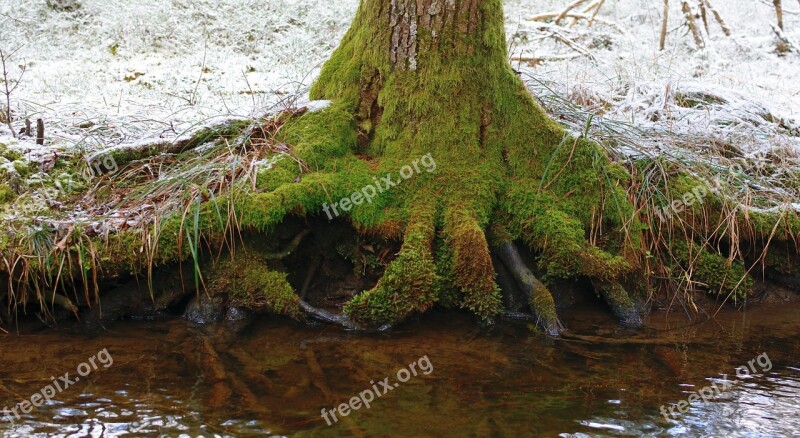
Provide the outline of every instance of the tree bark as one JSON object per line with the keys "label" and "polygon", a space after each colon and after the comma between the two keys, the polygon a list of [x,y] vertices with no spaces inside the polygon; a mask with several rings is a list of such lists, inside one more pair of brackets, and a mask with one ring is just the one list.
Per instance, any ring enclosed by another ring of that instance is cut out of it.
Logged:
{"label": "tree bark", "polygon": [[[398,137],[398,130],[410,129],[421,132],[426,123],[441,114],[455,114],[464,104],[478,109],[477,122],[489,122],[479,111],[490,103],[475,99],[491,88],[492,77],[500,74],[513,76],[507,61],[502,5],[500,0],[363,0],[351,28],[330,61],[326,64],[318,81],[312,89],[312,99],[340,100],[349,103],[356,111],[362,154],[382,156],[390,139],[381,135],[380,124],[393,124],[392,141]],[[460,120],[474,126],[472,121]],[[434,132],[444,127],[439,125]]]}

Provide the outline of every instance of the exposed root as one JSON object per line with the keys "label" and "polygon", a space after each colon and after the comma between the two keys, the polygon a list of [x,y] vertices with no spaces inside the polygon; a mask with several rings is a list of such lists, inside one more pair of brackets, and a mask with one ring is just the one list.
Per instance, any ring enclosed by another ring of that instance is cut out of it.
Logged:
{"label": "exposed root", "polygon": [[388,324],[396,324],[416,312],[423,312],[431,308],[436,300],[435,289],[437,282],[437,276],[432,253],[432,246],[435,232],[434,219],[436,206],[424,202],[409,220],[399,257],[388,266],[383,277],[374,288],[355,297],[345,308],[345,313],[351,315],[355,320],[377,325]]}
{"label": "exposed root", "polygon": [[615,316],[625,325],[631,327],[640,327],[643,323],[643,318],[636,303],[621,284],[617,282],[605,282],[597,280],[593,280],[593,284],[596,290],[604,299],[607,302]]}
{"label": "exposed root", "polygon": [[365,330],[363,326],[357,323],[345,314],[337,314],[312,306],[303,300],[299,300],[299,305],[302,311],[307,315],[313,319],[323,323],[342,327],[349,330],[355,330],[360,331]]}
{"label": "exposed root", "polygon": [[485,234],[474,217],[469,216],[462,208],[450,208],[445,215],[445,224],[444,233],[446,237],[446,243],[451,247],[452,255],[452,276],[456,286],[464,295],[463,307],[484,319],[489,319],[501,312],[501,301],[500,292],[495,280],[495,272]]}
{"label": "exposed root", "polygon": [[299,292],[300,299],[304,301],[307,297],[308,291],[313,281],[317,271],[319,268],[322,260],[318,257],[311,261],[303,283],[302,287]]}
{"label": "exposed root", "polygon": [[558,318],[554,299],[547,287],[528,269],[514,244],[509,241],[503,241],[497,247],[495,252],[516,279],[518,287],[529,296],[531,309],[535,317],[536,324],[548,335],[556,337],[560,335],[564,328]]}
{"label": "exposed root", "polygon": [[[218,138],[225,138],[232,139],[238,137],[244,129],[253,122],[249,120],[229,119],[200,129],[191,134],[180,137],[172,141],[161,139],[121,145],[104,150],[87,157],[87,161],[94,170],[105,171],[115,170],[120,166],[134,161],[165,154],[179,154],[196,148]],[[112,167],[106,163],[113,163]]]}
{"label": "exposed root", "polygon": [[298,247],[302,241],[312,230],[304,230],[296,235],[288,245],[280,251],[277,252],[264,254],[263,258],[266,260],[281,260],[287,257],[293,253]]}
{"label": "exposed root", "polygon": [[77,313],[79,309],[68,297],[56,293],[52,294],[51,302],[57,305],[74,314],[78,314]]}

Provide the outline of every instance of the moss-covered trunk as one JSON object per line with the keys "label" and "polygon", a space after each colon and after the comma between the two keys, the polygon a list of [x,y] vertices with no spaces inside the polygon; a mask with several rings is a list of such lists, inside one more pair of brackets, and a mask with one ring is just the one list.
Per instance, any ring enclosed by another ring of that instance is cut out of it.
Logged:
{"label": "moss-covered trunk", "polygon": [[[428,154],[437,161],[436,176],[413,179],[387,201],[378,221],[361,210],[350,213],[356,222],[369,226],[394,217],[407,224],[403,253],[376,289],[356,298],[348,310],[366,319],[401,319],[409,312],[427,309],[438,297],[426,290],[440,283],[463,292],[463,306],[488,319],[502,311],[488,243],[484,233],[492,222],[497,226],[496,246],[506,245],[513,239],[523,238],[543,256],[542,271],[553,276],[586,275],[614,282],[637,262],[626,249],[636,245],[636,237],[623,232],[612,246],[616,257],[585,241],[585,230],[608,219],[618,230],[623,222],[632,220],[632,211],[618,185],[626,173],[611,166],[601,149],[582,139],[571,139],[535,103],[508,63],[502,5],[501,0],[363,0],[349,32],[326,65],[312,91],[312,98],[334,100],[353,114],[358,135],[357,153],[377,159],[384,170],[396,169]],[[552,308],[532,310],[539,315],[547,315],[545,328],[552,332],[558,325],[552,300],[539,300]],[[413,298],[400,305],[395,297]],[[564,176],[569,167],[577,172]]]}

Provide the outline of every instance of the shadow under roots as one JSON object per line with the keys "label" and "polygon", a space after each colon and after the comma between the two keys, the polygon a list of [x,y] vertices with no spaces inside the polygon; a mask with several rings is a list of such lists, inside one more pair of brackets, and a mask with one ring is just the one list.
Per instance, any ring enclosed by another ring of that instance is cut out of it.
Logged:
{"label": "shadow under roots", "polygon": [[269,234],[245,232],[214,258],[208,258],[203,262],[204,293],[192,293],[183,315],[186,319],[199,324],[215,323],[222,320],[238,322],[242,327],[259,315],[284,315],[296,320],[334,324],[350,329],[361,329],[341,313],[343,306],[357,294],[374,287],[383,274],[386,265],[394,259],[399,250],[399,243],[360,233],[346,220],[329,221],[323,217],[315,216],[306,218],[289,218]]}
{"label": "shadow under roots", "polygon": [[[349,328],[341,311],[343,306],[358,293],[372,289],[383,275],[385,268],[397,255],[401,243],[357,232],[348,221],[315,216],[306,218],[288,218],[271,233],[243,232],[221,246],[199,245],[199,276],[193,259],[154,268],[149,278],[145,273],[105,273],[106,277],[98,279],[99,303],[95,298],[94,285],[86,295],[84,284],[78,279],[62,283],[57,290],[58,295],[69,299],[74,306],[71,312],[57,305],[44,312],[36,300],[18,304],[15,309],[7,304],[9,279],[0,275],[1,323],[6,329],[12,324],[23,331],[34,330],[61,321],[78,320],[90,328],[104,329],[111,322],[123,320],[151,320],[180,317],[199,324],[232,321],[242,328],[261,315],[282,315],[309,322],[317,321],[336,324]],[[24,287],[32,294],[30,286],[14,283],[16,291]]]}
{"label": "shadow under roots", "polygon": [[345,304],[360,292],[372,289],[383,275],[386,266],[395,259],[400,249],[400,243],[357,232],[350,223],[344,220],[329,221],[323,217],[315,217],[302,221],[291,220],[280,227],[279,237],[284,240],[305,230],[311,231],[294,252],[276,263],[274,268],[287,273],[287,280],[302,300],[315,307],[339,314]]}
{"label": "shadow under roots", "polygon": [[[588,278],[582,277],[575,279],[550,279],[545,287],[538,278],[544,278],[544,272],[538,268],[536,261],[539,255],[521,241],[506,243],[514,248],[510,250],[499,247],[494,250],[492,256],[497,275],[497,281],[502,293],[505,320],[531,323],[536,325],[547,334],[557,337],[569,328],[562,324],[560,316],[566,314],[568,309],[577,306],[587,306],[604,309],[611,315],[614,311],[607,301],[601,298],[601,294]],[[551,297],[553,308],[558,313],[550,322],[534,304],[536,300],[532,293],[539,283]],[[520,281],[520,275],[529,276],[528,282]],[[508,251],[516,252],[516,256],[509,256]]]}

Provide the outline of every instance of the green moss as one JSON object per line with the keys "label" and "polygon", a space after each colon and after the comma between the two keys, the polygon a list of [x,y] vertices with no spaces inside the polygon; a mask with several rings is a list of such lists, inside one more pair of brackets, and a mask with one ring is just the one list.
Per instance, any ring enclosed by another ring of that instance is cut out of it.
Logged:
{"label": "green moss", "polygon": [[495,282],[495,273],[485,235],[475,218],[459,207],[451,207],[444,212],[444,225],[445,245],[453,249],[449,252],[453,259],[449,264],[453,270],[449,274],[454,280],[455,285],[464,296],[462,307],[469,310],[483,320],[488,321],[497,315],[502,311],[502,301],[500,289]]}
{"label": "green moss", "polygon": [[724,297],[733,297],[734,300],[745,299],[751,294],[755,282],[741,263],[737,261],[732,261],[716,253],[709,252],[706,248],[699,248],[690,242],[677,241],[672,243],[672,253],[684,269],[691,273],[693,281],[706,287],[709,292]]}
{"label": "green moss", "polygon": [[602,296],[611,308],[613,313],[624,323],[636,326],[641,324],[641,316],[637,308],[636,302],[632,299],[630,295],[621,284],[616,282],[595,282],[595,288],[599,295]]}
{"label": "green moss", "polygon": [[0,144],[0,157],[1,157],[11,162],[21,160],[23,159],[23,155],[21,152],[14,150],[10,150],[6,144]]}
{"label": "green moss", "polygon": [[357,296],[347,304],[344,311],[358,321],[375,324],[395,323],[404,319],[415,312],[424,312],[433,306],[437,299],[436,288],[439,282],[431,251],[431,246],[434,236],[434,224],[435,210],[431,210],[434,206],[426,205],[416,212],[407,228],[403,245],[399,257],[390,264],[376,287]]}
{"label": "green moss", "polygon": [[0,204],[11,203],[17,196],[16,192],[7,184],[2,183],[4,184],[0,184]]}
{"label": "green moss", "polygon": [[209,293],[229,295],[236,305],[253,310],[288,316],[294,319],[301,319],[302,315],[299,305],[299,298],[287,280],[287,274],[270,270],[264,261],[259,259],[255,253],[242,252],[234,258],[223,262],[209,272]]}
{"label": "green moss", "polygon": [[[208,144],[207,155],[237,153],[223,142],[260,153],[255,185],[250,174],[235,181],[223,194],[206,187],[185,190],[204,199],[199,204],[189,200],[164,215],[153,229],[123,231],[107,240],[92,238],[105,265],[130,269],[198,258],[197,249],[203,242],[214,248],[224,245],[226,234],[242,230],[268,232],[292,216],[331,215],[348,218],[357,229],[404,239],[401,251],[374,289],[358,294],[344,309],[356,319],[371,323],[398,322],[437,303],[466,308],[485,320],[503,310],[484,231],[491,225],[502,230],[502,240],[522,240],[536,253],[536,269],[546,280],[588,278],[622,319],[632,316],[639,291],[648,294],[648,288],[628,287],[631,278],[645,279],[646,231],[660,224],[644,224],[628,190],[640,184],[597,143],[568,133],[540,108],[508,65],[501,0],[479,1],[481,26],[448,26],[435,35],[422,25],[417,33],[417,64],[394,64],[387,49],[393,44],[384,1],[363,0],[346,37],[324,67],[310,94],[315,99],[330,99],[333,103],[323,111],[281,114],[273,122],[280,127],[268,146],[250,139],[249,121],[200,131],[185,148]],[[247,305],[297,317],[296,299],[282,274],[268,270],[263,264],[245,260],[242,265],[222,264],[216,285]],[[738,228],[766,237],[778,226],[775,240],[786,244],[800,233],[799,215],[769,211],[736,215]],[[695,276],[716,291],[732,290],[731,280],[744,270],[713,253],[701,253]],[[661,188],[663,205],[690,194],[696,195],[704,181],[680,171]],[[725,199],[709,190],[698,197],[689,212],[717,225],[727,213]],[[381,188],[373,199],[345,209],[340,203],[389,175],[399,185]],[[557,321],[551,294],[543,287],[532,290],[532,306],[547,320]],[[118,163],[132,161],[159,151],[115,151]],[[420,158],[428,156],[435,161],[435,171],[420,171]],[[412,178],[400,180],[399,172],[406,166],[417,167]],[[656,164],[640,160],[633,168],[638,172]],[[227,273],[238,281],[222,287]]]}
{"label": "green moss", "polygon": [[19,176],[24,178],[29,176],[32,172],[28,164],[21,160],[16,160],[12,162],[12,165]]}

